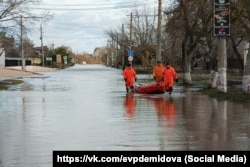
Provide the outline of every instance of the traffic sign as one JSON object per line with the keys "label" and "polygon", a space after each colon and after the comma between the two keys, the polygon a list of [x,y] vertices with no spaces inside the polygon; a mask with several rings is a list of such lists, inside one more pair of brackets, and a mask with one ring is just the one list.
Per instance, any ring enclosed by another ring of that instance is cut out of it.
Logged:
{"label": "traffic sign", "polygon": [[228,0],[214,0],[213,15],[214,13],[213,20],[213,26],[214,36],[221,37],[230,36],[230,14],[230,1]]}
{"label": "traffic sign", "polygon": [[52,61],[52,57],[46,57],[47,62],[48,61]]}
{"label": "traffic sign", "polygon": [[128,56],[132,56],[133,58],[134,54],[134,51],[132,50],[128,50]]}
{"label": "traffic sign", "polygon": [[133,57],[131,56],[129,56],[128,59],[129,61],[133,61]]}

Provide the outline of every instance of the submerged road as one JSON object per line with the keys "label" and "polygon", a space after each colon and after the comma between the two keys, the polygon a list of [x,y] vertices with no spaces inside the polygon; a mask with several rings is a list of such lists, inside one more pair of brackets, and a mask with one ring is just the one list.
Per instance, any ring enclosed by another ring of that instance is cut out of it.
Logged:
{"label": "submerged road", "polygon": [[[250,150],[250,105],[217,100],[198,93],[176,86],[172,95],[164,94],[156,95],[126,94],[124,83],[120,70],[99,65],[77,65],[70,68],[53,72],[43,72],[44,78],[24,78],[24,83],[13,86],[8,90],[0,92],[0,166],[25,167],[48,167],[52,166],[52,150]],[[144,83],[150,75],[138,75],[138,83]]]}

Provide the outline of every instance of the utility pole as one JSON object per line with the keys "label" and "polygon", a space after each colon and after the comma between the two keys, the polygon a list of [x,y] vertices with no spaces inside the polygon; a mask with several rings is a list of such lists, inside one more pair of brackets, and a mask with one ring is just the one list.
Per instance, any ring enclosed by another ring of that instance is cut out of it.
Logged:
{"label": "utility pole", "polygon": [[42,24],[40,24],[40,28],[41,36],[40,38],[41,42],[41,50],[42,54],[41,52],[42,56],[42,65],[44,68],[44,55],[43,42],[43,35],[42,28]]}
{"label": "utility pole", "polygon": [[[227,43],[226,38],[231,36],[230,35],[230,0],[214,0],[214,4],[213,8],[214,18],[213,16],[214,22],[213,20],[214,24],[213,26],[214,36],[215,36],[219,38],[218,51],[217,49],[218,59],[218,77],[216,82],[217,88],[218,91],[226,93],[227,91]],[[221,12],[225,12],[227,13],[222,19],[220,18],[214,17],[218,14],[223,13]]]}
{"label": "utility pole", "polygon": [[226,39],[224,38],[219,38],[218,51],[217,49],[218,57],[218,72],[217,89],[218,91],[226,93],[227,91],[227,78],[226,74],[227,70],[227,56]]}
{"label": "utility pole", "polygon": [[124,36],[125,38],[124,33],[124,24],[122,24],[122,39],[121,37],[122,43],[122,48],[121,49],[122,53],[121,57],[122,55],[122,69],[126,68],[125,67],[125,53],[124,55],[125,51],[124,42],[125,41]]}
{"label": "utility pole", "polygon": [[118,68],[118,64],[119,50],[118,46],[119,42],[118,44],[119,39],[119,35],[117,33],[117,37],[116,48],[116,55],[115,64],[115,68]]}
{"label": "utility pole", "polygon": [[133,16],[131,12],[130,15],[130,42],[132,42],[133,35],[132,37],[133,33],[133,26],[132,22],[133,22],[132,18]]}
{"label": "utility pole", "polygon": [[22,69],[24,72],[25,68],[25,63],[24,54],[23,39],[23,18],[21,14],[20,19],[20,29],[21,33],[20,37],[21,47],[21,55]]}
{"label": "utility pole", "polygon": [[130,35],[129,40],[127,45],[128,49],[127,47],[128,51],[127,50],[128,55],[128,59],[132,66],[132,64],[134,53],[134,52],[132,48],[133,44],[133,15],[131,11],[130,16]]}
{"label": "utility pole", "polygon": [[23,72],[25,70],[25,66],[26,62],[25,64],[24,52],[23,39],[23,18],[43,18],[41,17],[23,17],[21,14],[20,19],[20,38],[21,52],[21,56],[22,68]]}
{"label": "utility pole", "polygon": [[[129,51],[133,50],[132,49],[133,41],[133,15],[131,11],[130,16],[130,36],[129,47]],[[132,59],[131,61],[129,60],[132,66]]]}
{"label": "utility pole", "polygon": [[156,61],[161,61],[161,23],[162,17],[161,12],[162,8],[161,10],[162,6],[162,0],[158,0],[158,21],[157,36],[157,41],[156,56]]}

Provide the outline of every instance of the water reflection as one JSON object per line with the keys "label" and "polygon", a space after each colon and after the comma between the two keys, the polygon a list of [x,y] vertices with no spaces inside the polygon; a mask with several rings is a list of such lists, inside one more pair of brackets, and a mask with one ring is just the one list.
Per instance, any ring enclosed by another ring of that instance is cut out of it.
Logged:
{"label": "water reflection", "polygon": [[[234,103],[226,101],[219,101],[215,99],[196,93],[187,92],[189,98],[185,98],[182,102],[184,119],[186,123],[186,128],[190,139],[195,142],[192,149],[211,150],[250,150],[249,143],[250,135],[250,131],[247,132],[242,129],[242,121],[244,120],[243,116],[249,119],[249,112],[245,113],[241,108],[243,104]],[[244,138],[246,142],[238,142],[238,136],[241,136],[243,133],[246,138]],[[248,126],[250,123],[248,120]],[[247,129],[249,130],[249,125]]]}
{"label": "water reflection", "polygon": [[[157,98],[153,100],[153,103],[155,107],[157,114],[159,118],[164,117],[169,121],[171,121],[175,119],[175,114],[174,107],[173,98],[169,98],[167,99],[160,97],[162,98]],[[148,98],[151,99],[152,101],[152,98]]]}
{"label": "water reflection", "polygon": [[171,96],[164,96],[164,94],[162,98],[162,96],[158,97],[157,96],[149,97],[145,97],[150,104],[154,107],[154,111],[157,117],[156,116],[157,121],[157,125],[159,128],[158,135],[159,145],[159,149],[162,150],[179,150],[186,149],[187,145],[186,144],[185,137],[183,132],[185,129],[180,128],[179,123],[181,123],[180,120],[177,120],[178,114],[175,110],[175,108],[176,104],[174,100],[179,100],[179,97],[174,97],[178,99],[175,99]]}
{"label": "water reflection", "polygon": [[[32,166],[51,167],[53,150],[250,150],[250,105],[217,100],[196,92],[185,90],[181,87],[176,86],[172,97],[167,94],[157,95],[125,94],[124,83],[120,70],[98,65],[84,65],[50,73],[44,73],[48,78],[25,78],[23,84],[13,86],[8,90],[0,92],[0,166],[27,167]],[[143,82],[143,76],[138,75],[138,82]]]}
{"label": "water reflection", "polygon": [[136,108],[136,103],[134,95],[134,93],[127,93],[125,98],[124,105],[124,106],[126,113],[127,116],[131,117],[135,116]]}

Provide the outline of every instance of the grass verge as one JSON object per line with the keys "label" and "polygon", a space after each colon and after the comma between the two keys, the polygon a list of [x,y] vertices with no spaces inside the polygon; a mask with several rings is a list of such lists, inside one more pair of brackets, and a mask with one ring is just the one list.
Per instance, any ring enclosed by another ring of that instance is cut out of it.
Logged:
{"label": "grass verge", "polygon": [[23,83],[23,81],[22,80],[10,79],[5,79],[7,80],[0,81],[0,90],[7,90],[8,89],[10,85],[15,85]]}
{"label": "grass verge", "polygon": [[233,102],[237,102],[250,103],[250,95],[246,94],[244,94],[242,90],[238,88],[228,88],[226,93],[222,92],[220,92],[216,89],[203,88],[200,92],[203,94],[208,95],[210,97],[217,98],[215,99],[222,100],[228,100]]}
{"label": "grass verge", "polygon": [[202,94],[207,95],[210,97],[215,98],[219,100],[228,100],[234,102],[250,103],[250,95],[246,94],[245,95],[240,87],[235,87],[232,85],[241,85],[241,76],[237,75],[228,75],[228,81],[227,92],[226,93],[218,91],[216,88],[208,88],[208,85],[209,75],[193,75],[192,73],[192,83],[191,85],[187,85],[187,87],[197,87],[199,84],[200,91]]}

